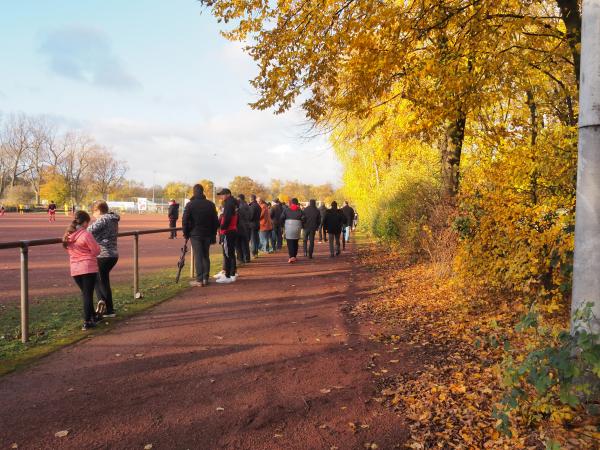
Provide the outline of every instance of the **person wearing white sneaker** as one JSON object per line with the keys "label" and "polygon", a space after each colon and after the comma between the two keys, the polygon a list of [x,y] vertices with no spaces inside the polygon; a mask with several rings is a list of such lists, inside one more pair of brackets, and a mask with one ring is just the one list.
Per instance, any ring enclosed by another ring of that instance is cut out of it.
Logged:
{"label": "person wearing white sneaker", "polygon": [[220,228],[219,230],[220,240],[223,250],[224,268],[225,272],[223,276],[217,278],[216,282],[220,284],[228,284],[236,281],[236,253],[235,255],[238,222],[237,201],[233,198],[229,189],[223,188],[216,194],[221,197],[223,204],[223,213],[220,219]]}

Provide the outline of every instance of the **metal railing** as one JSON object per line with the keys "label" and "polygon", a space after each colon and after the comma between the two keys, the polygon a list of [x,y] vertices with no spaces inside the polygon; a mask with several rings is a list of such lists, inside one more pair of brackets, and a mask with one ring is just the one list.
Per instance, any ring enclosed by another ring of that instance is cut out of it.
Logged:
{"label": "metal railing", "polygon": [[[26,343],[29,339],[29,272],[28,268],[29,262],[29,248],[39,246],[62,244],[62,238],[49,238],[47,239],[25,240],[6,242],[0,242],[0,250],[18,248],[20,249],[20,295],[21,329],[21,342]],[[143,235],[163,233],[175,231],[182,231],[181,227],[176,228],[167,228],[130,231],[118,233],[118,237],[134,236],[133,255],[133,296],[137,299],[142,297],[139,287],[139,236]],[[193,271],[193,257],[190,252],[191,259],[190,270]]]}

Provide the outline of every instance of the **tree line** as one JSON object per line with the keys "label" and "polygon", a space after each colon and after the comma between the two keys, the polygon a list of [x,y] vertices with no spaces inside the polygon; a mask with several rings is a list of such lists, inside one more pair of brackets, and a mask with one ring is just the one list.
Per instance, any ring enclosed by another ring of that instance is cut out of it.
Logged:
{"label": "tree line", "polygon": [[4,199],[7,203],[31,203],[40,204],[42,199],[77,205],[82,204],[89,195],[103,198],[107,198],[111,190],[122,183],[127,169],[127,164],[117,159],[112,151],[100,144],[92,137],[78,130],[61,131],[45,117],[31,116],[19,114],[9,116],[0,122],[0,199]]}

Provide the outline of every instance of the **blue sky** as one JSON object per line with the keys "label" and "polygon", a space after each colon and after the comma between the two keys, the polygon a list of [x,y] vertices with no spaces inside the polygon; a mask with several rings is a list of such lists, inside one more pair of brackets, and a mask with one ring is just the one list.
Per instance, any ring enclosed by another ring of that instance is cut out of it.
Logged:
{"label": "blue sky", "polygon": [[339,185],[340,168],[324,137],[307,139],[304,115],[297,109],[279,117],[267,111],[253,111],[247,104],[256,97],[248,82],[255,72],[253,61],[242,52],[240,44],[226,41],[219,33],[219,23],[195,0],[42,0],[3,1],[0,17],[0,62],[0,114],[20,113],[49,115],[61,126],[85,130],[129,163],[128,176],[149,184],[180,180],[191,182],[208,177],[223,185],[236,175],[247,175],[264,182],[272,178],[294,179],[314,183],[331,182]]}

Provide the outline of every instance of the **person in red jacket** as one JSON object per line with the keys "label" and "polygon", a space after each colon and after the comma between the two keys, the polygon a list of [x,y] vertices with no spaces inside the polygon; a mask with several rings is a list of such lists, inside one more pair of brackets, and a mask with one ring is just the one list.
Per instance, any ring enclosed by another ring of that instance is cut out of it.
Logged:
{"label": "person in red jacket", "polygon": [[94,313],[93,298],[94,290],[97,277],[99,271],[98,266],[97,258],[101,251],[100,247],[91,233],[87,231],[91,219],[88,213],[84,211],[77,211],[73,220],[63,236],[63,247],[67,250],[70,260],[70,272],[75,282],[81,290],[83,302],[84,319],[84,323],[82,328],[84,331],[94,327],[97,319]]}
{"label": "person in red jacket", "polygon": [[56,220],[56,213],[57,207],[54,201],[53,200],[49,203],[48,208],[49,222],[55,222]]}
{"label": "person in red jacket", "polygon": [[236,256],[235,252],[237,235],[238,216],[237,209],[237,201],[232,197],[230,189],[224,188],[217,193],[221,198],[223,206],[223,214],[221,215],[219,232],[221,243],[223,247],[224,268],[225,270],[224,274],[216,279],[216,282],[220,284],[228,284],[236,281]]}

